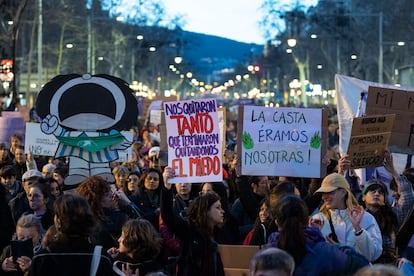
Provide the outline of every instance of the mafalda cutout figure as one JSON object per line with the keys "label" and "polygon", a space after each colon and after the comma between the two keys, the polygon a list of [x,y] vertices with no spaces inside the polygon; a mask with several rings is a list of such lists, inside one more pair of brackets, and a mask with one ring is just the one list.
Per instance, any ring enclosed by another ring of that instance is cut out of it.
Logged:
{"label": "mafalda cutout figure", "polygon": [[138,114],[137,101],[127,83],[121,79],[107,75],[93,75],[87,74],[81,75],[72,74],[68,75],[59,75],[46,84],[39,94],[36,103],[36,110],[42,121],[40,125],[42,132],[54,135],[60,143],[55,154],[55,158],[68,157],[69,173],[65,180],[66,185],[77,185],[87,177],[95,175],[100,176],[111,182],[114,180],[109,163],[119,158],[118,151],[128,148],[131,144],[121,133],[122,130],[129,130],[136,122]]}

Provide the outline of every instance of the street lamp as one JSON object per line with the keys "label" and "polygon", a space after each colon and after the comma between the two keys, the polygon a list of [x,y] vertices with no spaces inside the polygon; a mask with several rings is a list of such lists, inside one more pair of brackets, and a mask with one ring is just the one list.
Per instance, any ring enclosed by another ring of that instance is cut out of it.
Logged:
{"label": "street lamp", "polygon": [[287,42],[288,46],[292,48],[296,46],[297,42],[298,41],[294,38],[291,38],[287,40]]}
{"label": "street lamp", "polygon": [[184,59],[180,56],[176,56],[174,59],[174,61],[176,64],[180,64],[183,60]]}

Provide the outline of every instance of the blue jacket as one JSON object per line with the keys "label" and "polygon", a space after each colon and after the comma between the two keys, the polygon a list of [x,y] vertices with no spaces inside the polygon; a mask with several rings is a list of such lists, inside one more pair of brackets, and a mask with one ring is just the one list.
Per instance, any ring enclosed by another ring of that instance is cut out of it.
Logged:
{"label": "blue jacket", "polygon": [[[301,262],[295,264],[294,276],[305,275],[309,276],[316,275],[314,276],[325,275],[337,275],[350,274],[355,272],[360,268],[369,264],[368,260],[350,247],[345,246],[339,248],[325,240],[318,228],[312,227],[304,227],[305,235],[307,239],[306,248],[306,253]],[[274,232],[269,237],[267,247],[277,247],[277,244],[279,236],[279,232]]]}

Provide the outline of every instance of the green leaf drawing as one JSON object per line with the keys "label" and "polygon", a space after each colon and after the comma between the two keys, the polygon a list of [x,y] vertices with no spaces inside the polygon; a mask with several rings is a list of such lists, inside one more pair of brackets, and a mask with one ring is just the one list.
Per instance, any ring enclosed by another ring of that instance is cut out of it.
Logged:
{"label": "green leaf drawing", "polygon": [[310,144],[311,147],[317,149],[321,146],[321,138],[319,132],[320,131],[316,132],[315,132],[311,139]]}
{"label": "green leaf drawing", "polygon": [[242,143],[244,148],[247,149],[252,149],[254,147],[254,143],[252,138],[250,134],[247,132],[243,132],[242,137]]}

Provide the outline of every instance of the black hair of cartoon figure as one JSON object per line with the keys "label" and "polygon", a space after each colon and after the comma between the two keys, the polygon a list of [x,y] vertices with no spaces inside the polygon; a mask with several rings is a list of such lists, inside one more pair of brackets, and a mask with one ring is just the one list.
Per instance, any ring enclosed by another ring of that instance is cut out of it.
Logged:
{"label": "black hair of cartoon figure", "polygon": [[[71,87],[64,92],[58,103],[59,118],[66,118],[82,112],[102,114],[114,118],[116,110],[116,100],[107,88],[97,84],[85,82]],[[111,130],[126,130],[136,123],[138,112],[137,100],[133,94],[133,92],[125,81],[116,77],[104,74],[91,75],[91,77],[98,77],[108,80],[117,86],[122,93],[125,99],[125,109],[120,120],[114,125],[104,129],[96,129],[96,131],[103,132],[108,132]],[[82,78],[82,75],[76,74],[70,74],[66,75],[58,75],[48,82],[39,93],[36,103],[36,111],[41,119],[45,118],[51,111],[51,101],[56,92],[66,83],[76,78]],[[66,130],[76,130],[76,129],[65,126]]]}

